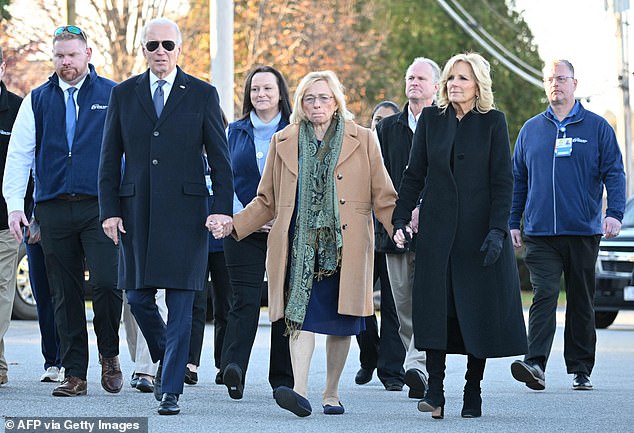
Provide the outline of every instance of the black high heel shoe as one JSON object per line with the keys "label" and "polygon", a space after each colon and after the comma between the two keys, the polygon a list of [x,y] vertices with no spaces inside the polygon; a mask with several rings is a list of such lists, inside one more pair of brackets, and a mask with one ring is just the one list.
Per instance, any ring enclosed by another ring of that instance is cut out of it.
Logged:
{"label": "black high heel shoe", "polygon": [[480,389],[469,388],[465,387],[464,391],[463,400],[463,405],[461,415],[464,418],[475,418],[480,417],[482,413],[481,410],[482,401],[481,396]]}
{"label": "black high heel shoe", "polygon": [[437,419],[444,419],[444,398],[441,399],[441,403],[438,403],[431,398],[425,397],[418,402],[418,410],[422,412],[431,412],[432,418]]}

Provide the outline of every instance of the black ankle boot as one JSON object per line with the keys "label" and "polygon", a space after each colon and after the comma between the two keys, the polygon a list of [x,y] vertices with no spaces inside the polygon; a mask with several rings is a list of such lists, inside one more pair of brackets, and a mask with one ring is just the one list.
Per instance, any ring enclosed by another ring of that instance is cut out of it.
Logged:
{"label": "black ankle boot", "polygon": [[422,412],[431,412],[433,419],[444,419],[444,406],[445,402],[444,395],[444,388],[443,384],[445,375],[445,366],[446,352],[435,350],[428,350],[426,353],[426,367],[429,375],[428,388],[424,398],[418,402],[418,410]]}
{"label": "black ankle boot", "polygon": [[468,383],[465,385],[463,397],[463,405],[461,415],[464,418],[475,418],[481,416],[481,406],[482,402],[481,395],[481,391],[479,386],[473,386]]}
{"label": "black ankle boot", "polygon": [[465,418],[473,418],[481,416],[481,408],[482,404],[480,383],[483,377],[486,359],[477,358],[471,355],[468,355],[467,371],[465,375],[466,385],[465,383],[463,398],[463,407],[460,415]]}

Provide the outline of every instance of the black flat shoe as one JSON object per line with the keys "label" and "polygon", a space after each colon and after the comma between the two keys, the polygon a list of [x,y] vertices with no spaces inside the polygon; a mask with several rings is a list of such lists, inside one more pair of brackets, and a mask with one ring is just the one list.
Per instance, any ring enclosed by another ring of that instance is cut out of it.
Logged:
{"label": "black flat shoe", "polygon": [[215,377],[215,383],[219,385],[223,385],[224,384],[223,377],[223,373],[222,371],[218,371]]}
{"label": "black flat shoe", "polygon": [[225,367],[223,375],[223,381],[228,390],[229,396],[233,399],[242,399],[243,395],[244,386],[242,382],[242,371],[240,367],[235,363],[231,363]]}
{"label": "black flat shoe", "polygon": [[424,398],[427,387],[428,387],[427,378],[423,372],[417,369],[413,368],[409,369],[405,372],[404,379],[405,384],[409,387],[408,397],[411,398],[420,399]]}
{"label": "black flat shoe", "polygon": [[340,401],[338,405],[323,405],[323,413],[327,415],[333,415],[344,414],[345,410]]}
{"label": "black flat shoe", "polygon": [[197,384],[198,380],[197,372],[194,372],[190,370],[190,369],[186,367],[185,375],[184,379],[184,383],[189,385],[193,385]]}
{"label": "black flat shoe", "polygon": [[153,392],[154,388],[154,387],[151,381],[143,377],[139,377],[137,381],[136,388],[138,390],[143,393],[149,393]]}
{"label": "black flat shoe", "polygon": [[277,404],[282,408],[291,412],[300,417],[304,417],[309,416],[312,412],[312,408],[308,400],[303,397],[290,388],[285,386],[280,386],[273,391],[274,398]]}
{"label": "black flat shoe", "polygon": [[362,385],[367,383],[371,381],[372,379],[374,369],[367,369],[362,367],[358,371],[355,377],[355,383],[359,385]]}
{"label": "black flat shoe", "polygon": [[170,393],[164,393],[161,401],[158,408],[158,413],[161,415],[175,415],[179,413],[180,409],[177,403],[178,401],[178,394]]}

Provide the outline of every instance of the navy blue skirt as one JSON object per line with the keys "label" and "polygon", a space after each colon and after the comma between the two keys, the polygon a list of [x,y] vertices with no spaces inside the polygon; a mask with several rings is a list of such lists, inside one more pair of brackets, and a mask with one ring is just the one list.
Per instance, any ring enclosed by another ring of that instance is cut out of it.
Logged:
{"label": "navy blue skirt", "polygon": [[339,314],[337,310],[339,293],[339,271],[335,274],[318,280],[314,279],[308,306],[302,328],[303,330],[321,334],[341,336],[349,336],[356,335],[365,330],[365,320],[363,317],[346,315]]}

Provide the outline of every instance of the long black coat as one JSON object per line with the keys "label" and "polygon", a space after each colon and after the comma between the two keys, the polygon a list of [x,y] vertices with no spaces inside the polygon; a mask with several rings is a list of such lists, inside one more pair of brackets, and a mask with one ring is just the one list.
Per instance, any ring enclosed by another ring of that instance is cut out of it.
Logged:
{"label": "long black coat", "polygon": [[[119,284],[120,289],[162,288],[200,290],[204,287],[208,253],[208,232],[205,226],[207,214],[214,213],[232,215],[233,182],[226,140],[217,91],[213,86],[186,74],[179,68],[172,88],[161,115],[157,118],[150,93],[149,72],[131,78],[113,88],[106,117],[99,172],[100,220],[115,216],[122,217],[126,233],[120,235]],[[203,150],[207,152],[215,198],[212,211],[208,209],[208,192],[205,179],[205,165],[202,158]],[[125,154],[125,167],[122,178],[122,158]]]}
{"label": "long black coat", "polygon": [[[422,189],[423,195],[419,218],[419,229],[416,248],[417,253],[413,294],[413,323],[416,349],[447,349],[447,293],[449,287],[453,287],[456,312],[467,352],[481,358],[509,356],[523,354],[527,351],[526,333],[522,312],[518,274],[508,227],[513,185],[508,133],[504,114],[494,109],[485,114],[468,112],[459,123],[451,106],[443,114],[438,107],[425,108],[417,126],[408,167],[404,173],[393,218],[393,222],[407,222]],[[489,230],[494,228],[502,230],[507,234],[499,261],[489,267],[483,267],[484,253],[479,250]]]}

